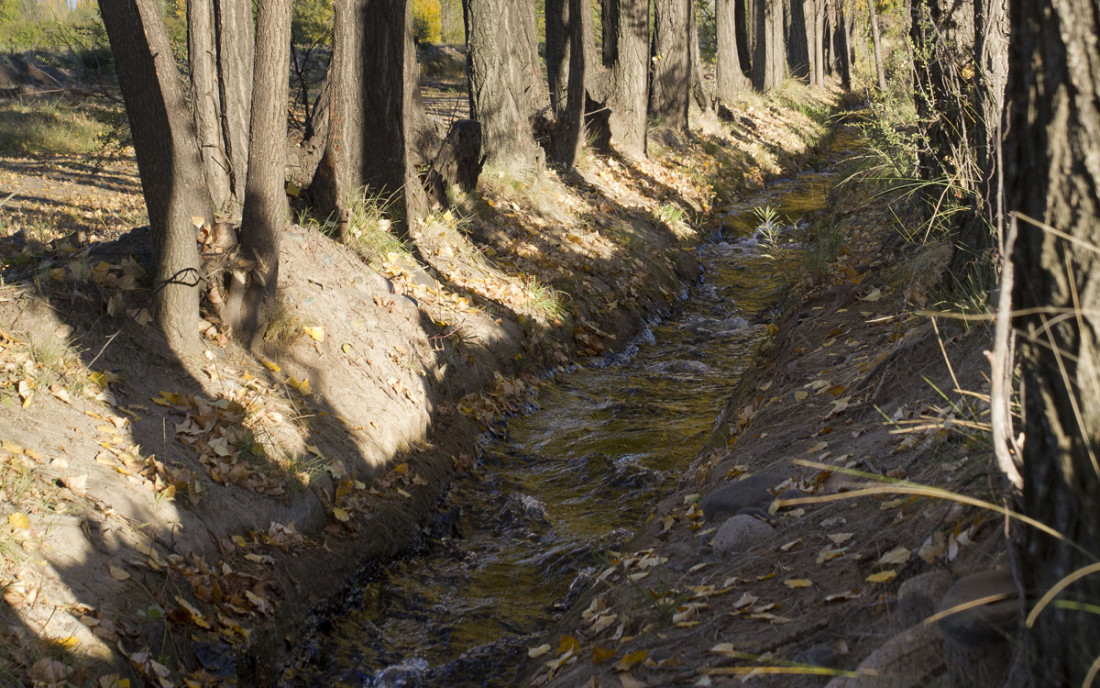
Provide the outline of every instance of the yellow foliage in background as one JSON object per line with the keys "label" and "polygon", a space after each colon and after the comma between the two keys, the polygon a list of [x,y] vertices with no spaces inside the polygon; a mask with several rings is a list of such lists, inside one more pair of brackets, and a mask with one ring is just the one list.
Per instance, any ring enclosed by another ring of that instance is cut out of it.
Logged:
{"label": "yellow foliage in background", "polygon": [[441,39],[441,31],[442,25],[440,0],[413,0],[412,4],[414,37],[418,43],[439,43]]}

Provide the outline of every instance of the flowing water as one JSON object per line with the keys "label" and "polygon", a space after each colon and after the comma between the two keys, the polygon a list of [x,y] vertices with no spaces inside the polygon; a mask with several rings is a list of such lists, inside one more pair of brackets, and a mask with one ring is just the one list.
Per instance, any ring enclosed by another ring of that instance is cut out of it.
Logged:
{"label": "flowing water", "polygon": [[[484,442],[475,477],[456,481],[421,553],[392,563],[351,596],[341,613],[320,623],[309,642],[306,661],[285,673],[285,686],[509,686],[521,655],[590,582],[589,577],[648,515],[661,496],[676,486],[680,473],[696,458],[731,390],[763,338],[781,297],[801,267],[802,218],[824,207],[827,190],[835,181],[836,169],[828,166],[773,183],[758,196],[731,207],[719,218],[722,230],[699,250],[705,276],[676,314],[652,325],[623,352],[541,384],[533,413],[511,419],[502,435]],[[852,135],[843,131],[832,146],[829,160],[835,162],[856,146]],[[770,224],[761,207],[777,211]]]}

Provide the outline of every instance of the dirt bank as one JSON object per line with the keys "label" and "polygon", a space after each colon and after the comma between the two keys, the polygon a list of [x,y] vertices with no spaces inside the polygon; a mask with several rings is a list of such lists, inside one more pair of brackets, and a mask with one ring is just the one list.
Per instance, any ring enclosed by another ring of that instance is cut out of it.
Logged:
{"label": "dirt bank", "polygon": [[384,217],[365,222],[354,246],[336,245],[315,225],[290,227],[283,243],[279,315],[257,353],[242,349],[212,320],[202,322],[207,350],[195,360],[181,360],[163,347],[149,320],[148,235],[132,230],[141,200],[132,162],[99,167],[78,159],[0,159],[0,183],[16,193],[4,203],[0,327],[3,385],[0,501],[6,518],[0,546],[4,591],[0,678],[13,683],[108,684],[115,675],[158,685],[271,684],[279,670],[278,655],[311,608],[336,593],[354,572],[410,547],[452,477],[472,460],[475,435],[512,407],[541,370],[622,347],[646,317],[667,307],[697,272],[692,252],[710,208],[813,156],[826,136],[834,95],[799,90],[746,101],[732,126],[712,123],[702,132],[655,135],[649,160],[586,157],[576,174],[517,174],[487,169],[476,193],[413,227],[417,255],[387,241]]}

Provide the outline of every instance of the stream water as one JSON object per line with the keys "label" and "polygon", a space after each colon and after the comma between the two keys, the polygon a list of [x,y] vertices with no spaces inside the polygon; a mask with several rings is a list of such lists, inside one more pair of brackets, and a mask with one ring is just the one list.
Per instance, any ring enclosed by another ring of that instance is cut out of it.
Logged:
{"label": "stream water", "polygon": [[[699,250],[705,276],[673,315],[651,325],[623,352],[541,384],[532,413],[509,420],[505,431],[483,443],[475,477],[456,481],[419,554],[394,562],[352,593],[340,614],[322,621],[311,635],[305,661],[284,673],[283,686],[510,686],[521,656],[588,584],[591,575],[632,532],[700,451],[727,397],[764,336],[781,298],[802,265],[803,218],[824,207],[827,190],[836,180],[835,162],[855,148],[854,135],[842,130],[822,167],[776,182],[756,196],[726,209],[717,219],[722,228]],[[775,210],[770,232],[761,207]]]}

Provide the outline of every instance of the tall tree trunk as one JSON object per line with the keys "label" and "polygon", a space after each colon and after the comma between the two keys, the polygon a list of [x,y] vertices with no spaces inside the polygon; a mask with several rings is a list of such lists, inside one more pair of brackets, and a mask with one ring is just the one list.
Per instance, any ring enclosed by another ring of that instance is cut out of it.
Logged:
{"label": "tall tree trunk", "polygon": [[586,24],[591,21],[588,5],[584,0],[547,0],[546,5],[546,59],[550,90],[550,100],[554,116],[549,145],[549,157],[553,162],[572,167],[584,143],[585,85],[586,61]]}
{"label": "tall tree trunk", "polygon": [[689,4],[692,0],[655,0],[654,9],[653,71],[650,86],[650,116],[663,121],[665,125],[675,129],[687,129],[691,79],[691,58],[689,46],[690,31],[689,22],[691,15]]}
{"label": "tall tree trunk", "polygon": [[284,226],[288,219],[288,207],[284,189],[290,37],[291,0],[266,0],[258,4],[255,60],[247,179],[240,238],[240,255],[251,264],[247,274],[233,276],[227,315],[242,341],[256,345],[258,336],[262,335],[263,314],[274,306],[279,272],[279,245]]}
{"label": "tall tree trunk", "polygon": [[191,98],[206,184],[215,208],[221,209],[231,206],[232,192],[230,178],[230,164],[225,151],[221,115],[223,111],[218,83],[216,35],[213,0],[191,0],[187,5],[188,55],[192,93]]}
{"label": "tall tree trunk", "polygon": [[820,86],[824,84],[825,72],[825,0],[805,0],[804,8],[806,21],[807,51],[809,62],[809,83],[813,86]]}
{"label": "tall tree trunk", "polygon": [[543,81],[540,73],[536,79],[532,71],[538,72],[537,59],[532,62],[535,46],[533,26],[529,27],[527,3],[522,0],[466,0],[464,7],[467,25],[469,87],[472,118],[481,122],[483,151],[489,163],[509,167],[532,168],[540,164],[541,156],[532,134],[531,119],[540,109],[544,100]]}
{"label": "tall tree trunk", "polygon": [[873,44],[873,53],[878,85],[879,90],[885,92],[888,90],[884,65],[881,49],[881,41],[879,27],[875,5],[875,0],[868,0],[869,18]]}
{"label": "tall tree trunk", "polygon": [[788,64],[792,77],[808,82],[810,78],[810,57],[806,16],[806,0],[790,0],[789,5],[790,22],[786,33],[787,53]]}
{"label": "tall tree trunk", "polygon": [[[1030,527],[1018,530],[1023,552],[1023,588],[1039,596],[1067,575],[1095,562],[1100,551],[1100,378],[1097,368],[1100,355],[1100,170],[1100,21],[1094,0],[1011,0],[1012,31],[1009,100],[1017,104],[1011,111],[1006,142],[1006,197],[1012,199],[1009,207],[1064,234],[1059,236],[1022,219],[1018,223],[1019,237],[1012,258],[1017,276],[1012,310],[1029,314],[1016,316],[1013,326],[1022,333],[1019,348],[1025,439],[1023,448],[1024,512],[1056,529],[1067,539],[1058,540]],[[1088,684],[1100,646],[1100,617],[1086,606],[1100,604],[1100,577],[1093,573],[1073,583],[1042,612],[1026,635],[1034,685],[1078,686]]]}
{"label": "tall tree trunk", "polygon": [[756,42],[753,63],[753,87],[762,92],[766,92],[781,85],[784,72],[783,17],[782,0],[755,0],[756,32]]}
{"label": "tall tree trunk", "polygon": [[831,42],[834,72],[840,79],[842,89],[851,90],[851,60],[849,23],[844,9],[844,0],[828,0],[830,9]]}
{"label": "tall tree trunk", "polygon": [[737,51],[742,73],[751,74],[752,68],[752,46],[750,40],[750,31],[751,25],[749,8],[756,0],[732,0],[734,8],[734,16]]}
{"label": "tall tree trunk", "polygon": [[605,17],[611,18],[613,24],[604,26],[605,35],[603,47],[604,64],[610,66],[610,92],[606,101],[610,145],[620,152],[629,156],[644,157],[646,152],[649,46],[649,0],[605,0]]}
{"label": "tall tree trunk", "polygon": [[746,90],[749,86],[749,82],[742,69],[738,53],[738,33],[735,27],[735,5],[743,0],[716,0],[715,12],[716,20],[716,70],[717,94],[719,101],[728,104],[732,102],[737,93]]}
{"label": "tall tree trunk", "polygon": [[255,42],[251,0],[216,0],[215,7],[217,26],[219,89],[223,112],[223,139],[230,170],[230,180],[234,204],[228,214],[236,218],[244,202],[249,152],[251,105],[253,81],[254,48]]}
{"label": "tall tree trunk", "polygon": [[215,208],[226,217],[238,217],[244,197],[245,172],[247,165],[248,118],[250,109],[253,32],[251,11],[248,3],[241,0],[195,0],[187,4],[188,46],[193,110],[207,186]]}
{"label": "tall tree trunk", "polygon": [[100,0],[100,10],[109,39],[128,116],[154,242],[154,250],[157,320],[171,347],[183,355],[193,355],[201,350],[198,328],[200,266],[196,238],[196,223],[210,222],[213,218],[210,196],[203,180],[203,168],[196,136],[172,53],[165,24],[157,0]]}
{"label": "tall tree trunk", "polygon": [[711,110],[712,95],[708,91],[702,66],[699,34],[698,27],[698,12],[694,0],[689,0],[688,4],[689,12],[689,51],[691,82],[691,99],[702,112],[707,112]]}
{"label": "tall tree trunk", "polygon": [[415,52],[411,37],[411,17],[407,2],[389,2],[385,0],[336,0],[335,12],[334,48],[331,77],[332,88],[328,141],[311,188],[315,209],[336,219],[342,238],[346,238],[348,215],[347,203],[362,190],[399,200],[400,220],[404,224],[426,212],[427,201],[415,169],[412,149],[423,113],[419,101]]}

